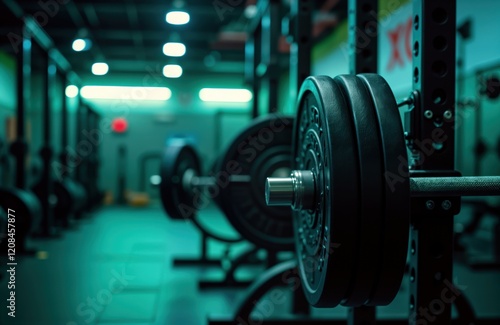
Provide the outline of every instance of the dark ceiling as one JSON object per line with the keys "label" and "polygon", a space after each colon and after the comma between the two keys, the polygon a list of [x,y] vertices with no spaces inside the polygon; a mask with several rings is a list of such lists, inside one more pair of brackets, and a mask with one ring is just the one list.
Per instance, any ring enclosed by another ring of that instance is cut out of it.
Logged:
{"label": "dark ceiling", "polygon": [[[181,64],[185,73],[205,73],[209,72],[226,73],[243,72],[245,39],[250,20],[244,12],[247,7],[255,4],[256,0],[193,0],[189,1],[131,0],[4,0],[4,2],[17,2],[25,12],[33,15],[54,41],[55,45],[68,60],[77,74],[81,75],[90,74],[91,67],[94,62],[105,62],[109,65],[110,73],[143,73],[149,69],[171,63]],[[328,1],[315,1],[316,6],[315,23],[326,25],[317,36],[325,35],[346,13],[346,1],[330,0]],[[163,44],[169,41],[179,41],[186,44],[187,50],[183,57],[175,58],[165,56],[162,51]],[[185,25],[169,25],[165,20],[166,13],[177,8],[190,13],[190,22]],[[72,43],[74,38],[85,37],[91,40],[93,44],[90,50],[81,52],[72,51]],[[11,23],[2,13],[2,30],[6,31]]]}

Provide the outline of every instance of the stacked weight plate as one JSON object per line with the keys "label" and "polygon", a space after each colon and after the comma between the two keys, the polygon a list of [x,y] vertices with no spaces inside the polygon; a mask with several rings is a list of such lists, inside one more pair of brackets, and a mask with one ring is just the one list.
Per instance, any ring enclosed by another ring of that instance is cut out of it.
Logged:
{"label": "stacked weight plate", "polygon": [[[308,301],[314,306],[331,307],[341,304],[346,306],[383,305],[390,303],[399,289],[406,261],[409,219],[409,186],[407,165],[400,163],[407,157],[400,117],[393,94],[384,79],[376,75],[359,75],[361,76],[311,77],[304,82],[299,95],[297,121],[294,130],[293,153],[295,158],[293,170],[311,170],[315,175],[316,206],[311,210],[294,211],[294,227],[300,274]],[[394,183],[386,175],[400,175],[405,181]]]}

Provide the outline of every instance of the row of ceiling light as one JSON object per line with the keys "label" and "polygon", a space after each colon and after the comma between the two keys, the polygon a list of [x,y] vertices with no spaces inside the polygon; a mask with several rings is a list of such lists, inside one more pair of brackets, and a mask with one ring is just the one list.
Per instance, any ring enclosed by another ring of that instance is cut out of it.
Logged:
{"label": "row of ceiling light", "polygon": [[[79,93],[83,98],[89,99],[110,100],[120,100],[161,101],[165,101],[170,99],[172,94],[171,90],[166,87],[141,87],[119,86],[85,86],[80,89],[74,85],[68,85],[65,90],[66,96],[70,98],[78,97]],[[242,103],[246,103],[252,100],[252,94],[249,90],[245,89],[215,88],[201,88],[198,94],[200,100],[206,102],[219,102]]]}
{"label": "row of ceiling light", "polygon": [[[163,54],[170,57],[182,57],[186,52],[186,47],[183,43],[177,42],[166,42],[163,47]],[[181,11],[171,11],[166,14],[166,22],[172,25],[182,25],[187,24],[190,20],[190,16],[187,12]],[[178,78],[182,76],[183,70],[181,66],[176,64],[166,64],[163,69],[163,75],[168,78]],[[75,52],[88,51],[92,46],[91,40],[84,38],[78,38],[73,41],[72,47]],[[92,65],[91,71],[95,75],[104,75],[108,73],[109,67],[107,63],[103,62],[97,62]]]}

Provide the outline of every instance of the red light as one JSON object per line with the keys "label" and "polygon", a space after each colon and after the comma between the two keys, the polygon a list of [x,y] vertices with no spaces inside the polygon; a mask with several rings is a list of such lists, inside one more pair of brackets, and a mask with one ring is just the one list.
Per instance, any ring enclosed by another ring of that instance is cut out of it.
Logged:
{"label": "red light", "polygon": [[114,133],[123,133],[127,131],[128,125],[127,121],[123,118],[115,118],[112,122],[111,126]]}

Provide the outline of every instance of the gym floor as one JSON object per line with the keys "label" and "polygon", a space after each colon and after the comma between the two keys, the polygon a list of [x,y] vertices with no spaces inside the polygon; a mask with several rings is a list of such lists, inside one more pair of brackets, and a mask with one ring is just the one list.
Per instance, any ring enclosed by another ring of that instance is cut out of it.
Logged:
{"label": "gym floor", "polygon": [[[5,319],[7,313],[1,313],[2,324],[51,325],[108,324],[143,325],[162,324],[206,324],[208,317],[215,319],[227,319],[243,296],[243,289],[214,290],[199,292],[198,279],[216,279],[222,276],[221,269],[181,268],[172,268],[173,257],[197,256],[200,248],[200,235],[189,222],[166,219],[160,205],[146,208],[115,207],[103,208],[90,218],[82,220],[72,230],[65,232],[61,238],[31,241],[31,246],[37,250],[36,256],[18,259],[16,282],[17,305],[16,318]],[[480,317],[491,317],[499,314],[498,305],[500,293],[497,289],[500,282],[500,273],[485,271],[473,273],[464,266],[456,265],[454,282],[468,287],[464,291],[468,299],[474,302],[474,307]],[[407,288],[405,280],[397,298],[390,306],[378,308],[379,319],[385,319],[407,317]],[[232,231],[215,207],[203,211],[200,218],[207,226],[228,234]],[[346,308],[339,307],[334,309],[312,310],[317,317],[345,318]],[[274,311],[268,312],[267,317],[285,316],[290,309],[291,296],[287,296],[284,304],[273,306]],[[226,246],[211,241],[209,255],[216,257],[223,254]],[[248,266],[237,275],[241,278],[247,278],[260,272]],[[241,243],[231,248],[231,257],[245,249],[247,244]],[[7,300],[6,291],[2,290],[2,302]],[[266,311],[265,307],[257,305],[257,310]],[[2,283],[6,284],[7,280],[3,275]]]}

